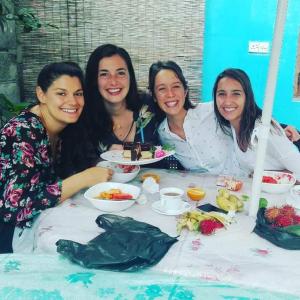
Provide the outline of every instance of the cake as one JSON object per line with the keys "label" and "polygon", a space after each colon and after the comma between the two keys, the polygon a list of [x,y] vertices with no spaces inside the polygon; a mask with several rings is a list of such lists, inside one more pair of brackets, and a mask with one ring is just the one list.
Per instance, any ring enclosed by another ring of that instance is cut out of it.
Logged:
{"label": "cake", "polygon": [[136,161],[142,159],[148,159],[153,158],[153,152],[151,151],[153,146],[149,143],[131,142],[125,142],[123,145],[123,149],[124,149],[123,153],[123,157],[128,158],[133,161]]}

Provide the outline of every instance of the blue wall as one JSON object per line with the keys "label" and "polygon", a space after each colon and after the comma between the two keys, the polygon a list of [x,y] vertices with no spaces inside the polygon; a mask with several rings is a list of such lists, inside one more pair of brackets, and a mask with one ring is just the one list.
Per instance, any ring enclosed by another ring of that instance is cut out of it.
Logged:
{"label": "blue wall", "polygon": [[[263,104],[271,50],[273,34],[276,16],[277,4],[277,0],[206,0],[205,24],[204,47],[203,80],[202,101],[210,101],[212,98],[212,89],[216,76],[224,69],[230,67],[235,67],[243,69],[247,72],[251,79],[257,103],[261,108]],[[283,48],[282,46],[273,112],[273,117],[280,122],[293,125],[300,129],[300,101],[293,100],[293,88],[297,50],[298,37],[300,24],[300,0],[289,0],[288,10],[284,33]],[[266,41],[270,43],[270,52],[267,54],[248,53],[248,41]]]}

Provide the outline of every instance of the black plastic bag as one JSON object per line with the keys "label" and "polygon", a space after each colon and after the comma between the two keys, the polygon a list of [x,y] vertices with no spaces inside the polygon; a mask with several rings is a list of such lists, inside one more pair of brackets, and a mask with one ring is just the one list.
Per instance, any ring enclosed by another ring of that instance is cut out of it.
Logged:
{"label": "black plastic bag", "polygon": [[286,232],[285,233],[283,228],[278,228],[274,227],[269,223],[265,217],[265,208],[260,208],[258,211],[257,216],[256,225],[253,231],[258,235],[263,238],[280,247],[285,249],[292,250],[299,250],[300,248],[300,237],[296,235],[291,233]]}
{"label": "black plastic bag", "polygon": [[159,262],[173,244],[177,242],[177,238],[171,237],[156,227],[149,224],[137,221],[129,217],[123,217],[111,214],[104,214],[97,217],[96,222],[100,227],[106,230],[85,245],[75,242],[67,240],[60,240],[56,242],[58,252],[68,258],[72,261],[88,268],[102,269],[120,271],[136,271],[154,265]]}

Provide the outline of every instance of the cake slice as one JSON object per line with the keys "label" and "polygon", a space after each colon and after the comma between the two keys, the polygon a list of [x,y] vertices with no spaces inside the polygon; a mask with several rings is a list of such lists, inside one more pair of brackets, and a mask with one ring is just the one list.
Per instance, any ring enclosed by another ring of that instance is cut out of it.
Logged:
{"label": "cake slice", "polygon": [[123,153],[123,157],[131,159],[133,161],[135,161],[141,159],[148,159],[153,158],[153,154],[151,150],[152,149],[152,145],[150,143],[130,142],[125,142],[123,145],[124,150]]}

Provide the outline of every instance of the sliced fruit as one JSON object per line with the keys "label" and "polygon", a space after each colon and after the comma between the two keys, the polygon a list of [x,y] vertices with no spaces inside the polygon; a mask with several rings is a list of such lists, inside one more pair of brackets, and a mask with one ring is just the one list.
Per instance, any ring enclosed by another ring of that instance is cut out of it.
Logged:
{"label": "sliced fruit", "polygon": [[187,190],[187,194],[190,199],[194,201],[198,201],[203,199],[205,197],[206,193],[202,188],[188,188]]}

